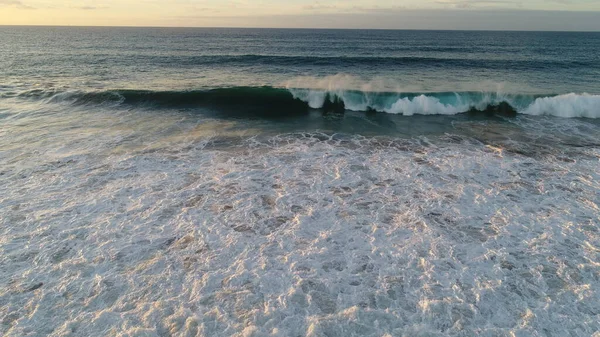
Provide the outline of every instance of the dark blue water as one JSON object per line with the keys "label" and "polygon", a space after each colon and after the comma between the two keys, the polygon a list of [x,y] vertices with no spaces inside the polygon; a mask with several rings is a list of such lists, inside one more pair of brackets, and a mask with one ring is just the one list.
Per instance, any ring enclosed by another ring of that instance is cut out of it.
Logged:
{"label": "dark blue water", "polygon": [[381,81],[387,89],[417,91],[503,90],[512,93],[559,94],[575,92],[600,93],[600,33],[507,32],[311,30],[116,28],[1,27],[0,32],[3,47],[0,53],[0,73],[4,87],[24,90],[31,86],[77,90],[112,89],[145,89],[160,90],[209,88],[227,86],[283,85],[301,76],[321,78],[338,74],[352,75],[364,81]]}

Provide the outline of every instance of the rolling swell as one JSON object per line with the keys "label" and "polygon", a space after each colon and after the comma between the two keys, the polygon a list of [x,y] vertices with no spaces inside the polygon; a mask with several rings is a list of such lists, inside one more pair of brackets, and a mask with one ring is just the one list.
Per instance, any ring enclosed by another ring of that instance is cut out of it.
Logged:
{"label": "rolling swell", "polygon": [[518,113],[533,115],[550,115],[562,117],[575,117],[600,118],[600,95],[574,94],[547,96],[519,95],[478,92],[401,93],[389,92],[367,92],[351,90],[338,90],[332,91],[309,89],[262,87],[234,87],[205,90],[179,91],[118,90],[91,92],[47,92],[38,90],[12,95],[23,98],[35,98],[54,103],[66,103],[76,105],[108,105],[131,106],[151,108],[203,108],[235,112],[243,115],[252,113],[271,116],[284,116],[307,113],[312,110],[340,113],[347,111],[382,112],[407,116],[414,115],[452,115],[464,113],[498,115],[513,117]]}
{"label": "rolling swell", "polygon": [[[300,55],[276,55],[245,54],[241,55],[184,55],[152,56],[137,55],[135,60],[127,60],[135,63],[154,64],[164,66],[223,66],[247,67],[252,66],[309,67],[341,67],[345,68],[352,67],[390,67],[394,66],[411,67],[422,67],[471,69],[530,70],[583,69],[595,66],[594,60],[545,60],[541,62],[537,60],[512,58],[500,59],[487,59],[456,57],[395,56],[322,56]],[[106,62],[123,62],[123,59],[113,59],[110,55],[106,55]]]}

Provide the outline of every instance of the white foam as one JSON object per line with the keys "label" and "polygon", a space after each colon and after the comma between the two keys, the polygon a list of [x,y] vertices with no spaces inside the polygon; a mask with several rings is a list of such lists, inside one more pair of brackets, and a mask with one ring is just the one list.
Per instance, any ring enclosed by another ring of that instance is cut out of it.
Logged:
{"label": "white foam", "polygon": [[489,105],[494,105],[504,102],[508,103],[520,113],[531,115],[544,115],[568,118],[600,118],[600,95],[578,94],[573,93],[551,97],[529,98],[501,93],[454,93],[455,98],[449,103],[444,103],[434,94],[422,94],[415,97],[401,97],[402,94],[353,91],[342,90],[298,89],[291,88],[290,91],[295,98],[305,101],[310,107],[315,109],[322,108],[326,100],[338,99],[344,102],[346,109],[353,111],[366,111],[371,108],[377,111],[408,116],[417,115],[452,115],[466,112],[473,108],[483,110]]}
{"label": "white foam", "polygon": [[323,107],[327,99],[331,100],[340,99],[344,104],[346,109],[352,111],[366,111],[370,109],[381,112],[385,112],[393,114],[401,114],[406,116],[419,115],[451,115],[465,112],[472,108],[484,109],[487,105],[496,102],[498,98],[493,95],[479,95],[476,97],[469,97],[465,95],[455,94],[454,104],[444,103],[437,97],[423,94],[412,98],[402,97],[399,92],[395,98],[393,93],[363,92],[339,90],[328,91],[308,89],[289,89],[295,98],[299,99],[307,103],[311,108],[316,109]]}
{"label": "white foam", "polygon": [[578,94],[572,93],[551,97],[538,98],[529,106],[520,112],[522,113],[532,115],[550,115],[560,117],[573,118],[577,117],[594,118],[600,118],[600,95]]}
{"label": "white foam", "polygon": [[442,115],[453,115],[468,110],[468,105],[453,105],[440,103],[440,100],[434,97],[430,97],[423,95],[421,95],[412,99],[406,98],[400,99],[389,108],[384,111],[395,114],[402,114],[406,116],[410,116],[416,114],[433,115],[437,114]]}
{"label": "white foam", "polygon": [[[246,125],[233,121],[198,121],[198,116],[130,111],[65,111],[59,107],[51,114],[36,114],[34,119],[5,120],[0,137],[0,274],[0,336],[292,336],[369,337],[392,336],[509,336],[554,334],[591,336],[599,330],[600,284],[597,276],[600,245],[599,231],[600,149],[590,146],[569,157],[561,151],[534,158],[505,151],[501,144],[488,147],[478,141],[411,139],[398,139],[315,134],[245,137],[230,132],[250,132]],[[405,102],[401,108],[410,112],[413,106],[444,112],[448,107],[422,97]],[[588,121],[559,121],[588,126]],[[480,137],[490,130],[482,125]],[[478,124],[464,125],[470,131]],[[569,158],[556,161],[558,154]]]}

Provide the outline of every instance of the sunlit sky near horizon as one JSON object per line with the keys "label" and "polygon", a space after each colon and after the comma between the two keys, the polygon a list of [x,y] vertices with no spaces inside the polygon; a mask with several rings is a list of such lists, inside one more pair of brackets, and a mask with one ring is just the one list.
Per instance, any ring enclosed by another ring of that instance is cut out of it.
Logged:
{"label": "sunlit sky near horizon", "polygon": [[589,30],[600,31],[600,0],[594,0],[410,0],[347,0],[343,1],[329,0],[173,0],[166,1],[154,0],[121,0],[87,1],[52,0],[0,0],[0,25],[74,25],[97,26],[170,26],[193,27],[279,27],[302,28],[371,28],[410,29],[492,29],[555,30]]}

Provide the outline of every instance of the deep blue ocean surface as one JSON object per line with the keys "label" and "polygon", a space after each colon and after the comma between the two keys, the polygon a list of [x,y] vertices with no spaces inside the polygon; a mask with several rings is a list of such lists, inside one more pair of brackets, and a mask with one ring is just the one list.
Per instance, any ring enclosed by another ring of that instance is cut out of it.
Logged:
{"label": "deep blue ocean surface", "polygon": [[491,336],[599,336],[600,300],[600,33],[140,28],[0,27],[0,336],[304,336],[308,337]]}

